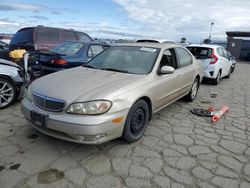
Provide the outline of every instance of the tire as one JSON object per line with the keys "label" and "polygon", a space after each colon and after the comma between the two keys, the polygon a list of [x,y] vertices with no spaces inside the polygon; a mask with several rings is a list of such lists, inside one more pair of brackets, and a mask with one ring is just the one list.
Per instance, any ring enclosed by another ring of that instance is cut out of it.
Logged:
{"label": "tire", "polygon": [[232,67],[230,67],[228,74],[225,78],[230,78],[232,71]]}
{"label": "tire", "polygon": [[198,92],[199,86],[199,82],[198,78],[195,78],[194,82],[193,83],[190,91],[185,97],[186,100],[191,102],[195,100],[194,99],[196,98]]}
{"label": "tire", "polygon": [[9,106],[16,100],[18,93],[16,86],[8,79],[4,78],[0,78],[0,109],[3,109],[8,107]]}
{"label": "tire", "polygon": [[235,69],[235,66],[233,66],[231,70],[231,73],[233,73]]}
{"label": "tire", "polygon": [[127,142],[134,142],[139,140],[143,135],[147,124],[148,124],[149,118],[149,107],[145,100],[138,100],[131,108],[127,116],[126,123],[125,121],[125,126],[123,131],[122,140],[126,141]]}
{"label": "tire", "polygon": [[215,85],[219,84],[221,77],[221,72],[219,71],[216,77],[213,81],[213,82]]}

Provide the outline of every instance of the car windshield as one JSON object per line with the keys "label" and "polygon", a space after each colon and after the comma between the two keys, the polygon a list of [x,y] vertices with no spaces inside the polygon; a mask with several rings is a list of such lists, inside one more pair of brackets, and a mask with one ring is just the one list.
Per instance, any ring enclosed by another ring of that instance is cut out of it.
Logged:
{"label": "car windshield", "polygon": [[51,51],[59,54],[72,55],[76,54],[84,45],[83,43],[75,42],[65,42],[57,46],[50,50]]}
{"label": "car windshield", "polygon": [[211,48],[199,47],[187,47],[188,50],[198,59],[204,59],[211,58],[212,50]]}
{"label": "car windshield", "polygon": [[101,69],[109,71],[113,71],[126,73],[137,74],[146,74],[150,73],[155,63],[157,57],[160,50],[159,48],[144,47],[124,46],[114,46],[104,51],[91,60],[87,65],[84,65],[87,67]]}

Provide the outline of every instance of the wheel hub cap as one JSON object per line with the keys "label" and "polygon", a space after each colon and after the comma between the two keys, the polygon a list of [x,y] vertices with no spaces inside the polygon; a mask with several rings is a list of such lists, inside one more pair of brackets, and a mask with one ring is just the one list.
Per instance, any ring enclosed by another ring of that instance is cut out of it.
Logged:
{"label": "wheel hub cap", "polygon": [[196,81],[194,84],[193,84],[191,97],[194,98],[196,96],[197,90],[197,85],[198,85]]}
{"label": "wheel hub cap", "polygon": [[143,129],[145,121],[145,114],[143,110],[142,109],[138,109],[134,114],[131,120],[131,131],[136,134],[140,132]]}
{"label": "wheel hub cap", "polygon": [[9,83],[2,81],[0,81],[0,106],[3,106],[1,107],[8,105],[12,100],[14,96],[14,92],[12,87]]}

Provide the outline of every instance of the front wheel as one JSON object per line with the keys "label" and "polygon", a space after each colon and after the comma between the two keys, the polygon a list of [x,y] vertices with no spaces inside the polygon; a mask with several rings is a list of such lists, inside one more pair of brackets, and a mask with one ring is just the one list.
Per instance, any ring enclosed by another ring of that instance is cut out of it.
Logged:
{"label": "front wheel", "polygon": [[125,121],[125,126],[123,132],[122,139],[125,141],[130,142],[134,142],[140,139],[143,135],[147,124],[149,119],[149,107],[147,103],[143,100],[138,100],[131,108],[127,116],[126,123]]}
{"label": "front wheel", "polygon": [[5,78],[0,78],[0,109],[2,109],[6,108],[10,105],[16,100],[17,96],[17,89],[15,85],[9,80]]}
{"label": "front wheel", "polygon": [[232,71],[232,67],[230,67],[228,74],[226,77],[226,78],[230,78]]}
{"label": "front wheel", "polygon": [[191,102],[194,101],[194,100],[197,95],[199,87],[199,82],[198,78],[195,78],[194,82],[193,82],[190,92],[186,95],[185,99],[186,97],[186,100]]}

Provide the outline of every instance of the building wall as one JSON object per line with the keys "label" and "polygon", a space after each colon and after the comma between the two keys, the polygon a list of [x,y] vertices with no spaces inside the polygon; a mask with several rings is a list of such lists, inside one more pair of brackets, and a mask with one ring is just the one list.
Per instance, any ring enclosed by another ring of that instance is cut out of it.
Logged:
{"label": "building wall", "polygon": [[250,61],[250,40],[243,40],[242,42],[242,46],[240,55],[240,59]]}
{"label": "building wall", "polygon": [[243,60],[250,61],[250,40],[241,39],[229,38],[228,40],[228,44],[227,48],[230,52],[236,59],[237,60]]}
{"label": "building wall", "polygon": [[240,39],[229,38],[228,41],[228,45],[227,49],[229,50],[232,55],[233,56],[237,59],[236,60],[240,59],[240,57],[242,46],[242,41],[244,40]]}

